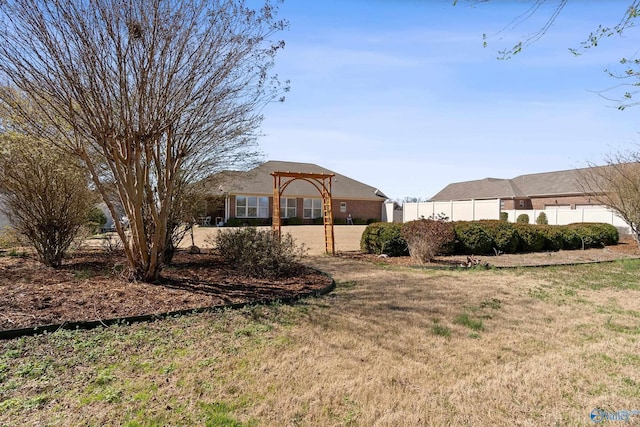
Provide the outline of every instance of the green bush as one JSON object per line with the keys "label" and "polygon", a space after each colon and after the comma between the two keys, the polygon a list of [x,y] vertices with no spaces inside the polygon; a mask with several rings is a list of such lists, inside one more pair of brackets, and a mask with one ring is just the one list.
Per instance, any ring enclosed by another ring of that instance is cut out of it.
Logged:
{"label": "green bush", "polygon": [[404,256],[409,255],[407,243],[401,236],[402,224],[398,223],[392,223],[376,222],[367,226],[363,232],[360,245],[362,251],[367,253],[380,254],[385,254],[391,256]]}
{"label": "green bush", "polygon": [[563,235],[563,230],[562,226],[556,225],[540,225],[536,227],[543,236],[545,240],[544,250],[555,251],[563,249],[563,244],[564,240]]}
{"label": "green bush", "polygon": [[243,220],[239,218],[234,218],[229,218],[227,221],[225,225],[228,227],[239,227],[243,225]]}
{"label": "green bush", "polygon": [[107,222],[107,218],[103,211],[99,207],[93,206],[89,211],[87,215],[87,219],[86,224],[93,233],[99,233]]}
{"label": "green bush", "polygon": [[542,251],[545,247],[546,241],[544,232],[539,226],[535,225],[520,223],[515,223],[513,225],[519,237],[519,244],[517,248],[517,252],[537,252]]}
{"label": "green bush", "polygon": [[447,254],[453,251],[455,243],[455,235],[453,223],[428,219],[422,219],[403,224],[401,235],[407,243],[409,250],[410,256],[419,263],[423,263],[430,262],[436,255],[443,254]]}
{"label": "green bush", "polygon": [[561,228],[561,233],[563,242],[562,245],[562,249],[569,250],[574,250],[582,248],[582,240],[577,230],[563,225]]}
{"label": "green bush", "polygon": [[540,212],[537,218],[536,219],[536,224],[541,225],[546,225],[548,224],[548,220],[545,212]]}
{"label": "green bush", "polygon": [[617,244],[619,239],[618,231],[613,225],[602,223],[576,223],[565,226],[566,228],[575,232],[580,240],[579,248],[604,247],[602,246]]}
{"label": "green bush", "polygon": [[529,223],[529,218],[528,214],[519,214],[516,220],[517,223]]}
{"label": "green bush", "polygon": [[289,277],[295,275],[304,268],[300,262],[305,250],[303,246],[298,246],[290,234],[286,233],[279,240],[271,230],[259,230],[254,227],[245,227],[234,230],[222,230],[214,236],[208,237],[206,241],[213,246],[221,256],[242,274],[249,277],[262,278],[270,278]]}
{"label": "green bush", "polygon": [[282,221],[282,225],[302,225],[303,221],[301,218],[297,217],[293,217],[289,218],[283,218]]}
{"label": "green bush", "polygon": [[486,233],[488,234],[492,241],[492,248],[505,253],[515,253],[519,243],[519,237],[515,229],[511,223],[498,220],[480,220],[479,223]]}
{"label": "green bush", "polygon": [[462,221],[454,223],[454,229],[456,237],[455,249],[455,253],[466,254],[483,254],[491,252],[493,243],[491,238],[483,228],[482,225],[477,222]]}
{"label": "green bush", "polygon": [[508,221],[508,213],[506,212],[500,212],[500,220],[503,221]]}

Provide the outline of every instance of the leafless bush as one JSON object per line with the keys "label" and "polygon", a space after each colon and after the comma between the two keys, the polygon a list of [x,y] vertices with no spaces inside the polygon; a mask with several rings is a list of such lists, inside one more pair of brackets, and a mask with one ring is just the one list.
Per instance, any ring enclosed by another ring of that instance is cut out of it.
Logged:
{"label": "leafless bush", "polygon": [[406,241],[409,248],[410,256],[419,263],[426,263],[432,261],[437,255],[452,252],[455,239],[455,235],[453,223],[439,220],[424,219],[404,223],[402,230],[402,236]]}
{"label": "leafless bush", "polygon": [[220,255],[230,262],[240,273],[250,277],[265,278],[286,277],[294,275],[300,271],[301,266],[300,262],[306,251],[305,247],[296,244],[294,238],[289,234],[284,234],[279,240],[271,230],[259,230],[254,227],[246,227],[234,230],[225,230],[207,238],[207,243],[213,245]]}
{"label": "leafless bush", "polygon": [[60,267],[64,255],[86,220],[88,212],[95,202],[95,198],[87,185],[87,178],[80,168],[61,152],[43,141],[34,140],[13,134],[4,134],[0,139],[0,197],[2,201],[0,207],[18,233],[23,236],[35,249],[40,259],[46,266]]}

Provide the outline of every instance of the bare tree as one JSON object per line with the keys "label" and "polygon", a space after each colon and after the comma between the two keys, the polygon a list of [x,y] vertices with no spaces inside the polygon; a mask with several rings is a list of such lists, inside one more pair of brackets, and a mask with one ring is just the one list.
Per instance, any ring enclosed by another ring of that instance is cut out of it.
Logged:
{"label": "bare tree", "polygon": [[[30,98],[49,119],[49,126],[33,127],[42,136],[58,142],[60,134],[65,137],[64,149],[82,160],[115,219],[118,215],[109,193],[114,189],[130,224],[130,233],[117,221],[116,229],[123,242],[132,277],[148,281],[156,280],[161,270],[170,230],[169,219],[178,194],[177,185],[180,179],[196,180],[224,166],[240,163],[255,156],[254,145],[263,107],[287,91],[270,72],[276,54],[285,44],[270,39],[287,24],[276,19],[277,7],[268,1],[259,11],[252,10],[240,0],[13,0],[0,3],[0,75]],[[16,90],[5,90],[0,93],[0,100],[28,120],[32,115],[14,102]]]}
{"label": "bare tree", "polygon": [[583,192],[589,194],[591,198],[615,211],[625,222],[630,228],[636,242],[640,248],[640,152],[619,152],[605,156],[605,166],[592,165],[587,168],[577,170],[578,183],[582,188]]}

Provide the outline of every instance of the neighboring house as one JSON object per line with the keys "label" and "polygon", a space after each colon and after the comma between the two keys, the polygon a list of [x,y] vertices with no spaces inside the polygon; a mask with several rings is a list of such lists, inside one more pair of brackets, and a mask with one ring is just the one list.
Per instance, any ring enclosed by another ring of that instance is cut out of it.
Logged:
{"label": "neighboring house", "polygon": [[403,221],[408,222],[416,219],[443,216],[455,221],[487,219],[498,219],[506,213],[508,221],[516,221],[518,217],[526,214],[530,222],[535,222],[541,213],[544,213],[549,224],[566,224],[578,222],[603,222],[613,224],[622,233],[629,233],[629,227],[614,211],[598,203],[595,197],[584,191],[580,183],[580,175],[585,169],[569,170],[523,175],[510,179],[489,178],[449,184],[427,202],[415,203],[403,203]]}
{"label": "neighboring house", "polygon": [[[356,222],[379,221],[383,218],[383,204],[388,197],[376,188],[314,164],[278,161],[268,161],[249,171],[224,171],[207,178],[210,196],[207,201],[206,216],[212,217],[211,225],[232,223],[269,224],[273,211],[274,178],[271,172],[294,172],[335,174],[331,182],[334,223],[345,223],[349,214]],[[302,180],[296,180],[287,186],[281,197],[281,217],[285,219],[284,224],[302,223],[307,224],[322,222],[322,197],[319,191],[311,184]]]}
{"label": "neighboring house", "polygon": [[561,171],[522,175],[512,179],[501,179],[491,178],[450,184],[434,196],[430,201],[446,201],[500,199],[501,210],[538,210],[560,208],[574,209],[599,205],[580,187],[578,178],[580,170]]}

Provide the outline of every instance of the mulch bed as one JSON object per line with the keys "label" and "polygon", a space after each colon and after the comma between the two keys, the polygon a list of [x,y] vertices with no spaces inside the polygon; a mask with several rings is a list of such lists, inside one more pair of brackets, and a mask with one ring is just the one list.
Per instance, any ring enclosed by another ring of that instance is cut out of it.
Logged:
{"label": "mulch bed", "polygon": [[274,280],[262,280],[243,277],[214,254],[189,254],[180,251],[176,256],[173,264],[163,270],[161,280],[155,284],[129,282],[120,274],[126,262],[122,256],[108,256],[102,251],[84,251],[75,254],[59,269],[48,268],[38,263],[34,255],[0,257],[0,331],[76,322],[83,322],[130,317],[268,300],[286,300],[323,290],[332,284],[332,279],[326,275],[305,266],[297,277]]}

